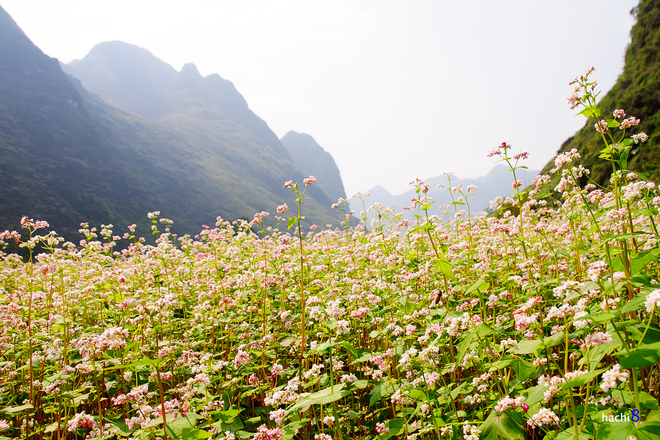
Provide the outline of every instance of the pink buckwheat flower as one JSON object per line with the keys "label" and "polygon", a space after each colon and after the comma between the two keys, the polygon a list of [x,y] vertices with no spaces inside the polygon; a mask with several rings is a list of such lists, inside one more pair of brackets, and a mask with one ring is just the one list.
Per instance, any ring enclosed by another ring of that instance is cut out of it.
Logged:
{"label": "pink buckwheat flower", "polygon": [[617,380],[622,383],[626,382],[629,377],[629,372],[625,370],[621,371],[620,364],[615,364],[612,368],[604,373],[602,377],[603,383],[599,386],[604,392],[608,392],[609,390],[617,387]]}
{"label": "pink buckwheat flower", "polygon": [[648,313],[651,313],[655,307],[659,304],[660,304],[660,289],[656,289],[647,296],[645,302],[645,306]]}
{"label": "pink buckwheat flower", "polygon": [[641,132],[638,134],[636,134],[632,136],[632,140],[633,140],[635,144],[637,144],[641,142],[643,143],[647,141],[648,140],[648,136],[645,132]]}
{"label": "pink buckwheat flower", "polygon": [[257,432],[252,439],[257,440],[278,440],[282,436],[282,432],[279,428],[269,429],[266,425],[261,425],[257,430]]}
{"label": "pink buckwheat flower", "polygon": [[605,134],[608,130],[607,122],[605,120],[601,120],[594,124],[596,130],[601,133]]}
{"label": "pink buckwheat flower", "polygon": [[559,154],[555,159],[555,168],[551,169],[551,173],[554,173],[561,169],[563,165],[570,163],[575,159],[579,159],[581,157],[576,148],[571,150],[571,151],[564,153]]}
{"label": "pink buckwheat flower", "polygon": [[612,341],[612,337],[609,333],[597,332],[596,333],[590,334],[585,337],[585,345],[589,346],[594,347],[607,344]]}
{"label": "pink buckwheat flower", "polygon": [[283,423],[282,422],[286,416],[286,410],[284,409],[279,409],[281,410],[276,410],[269,413],[269,419],[274,421],[278,427],[279,426]]}
{"label": "pink buckwheat flower", "polygon": [[528,425],[533,428],[540,427],[544,425],[551,424],[559,424],[560,421],[557,415],[551,410],[547,408],[542,407],[537,414],[533,415],[528,421]]}
{"label": "pink buckwheat flower", "polygon": [[264,217],[271,215],[267,212],[263,211],[259,213],[255,213],[254,216],[253,220],[249,223],[249,226],[260,225],[261,225]]}
{"label": "pink buckwheat flower", "polygon": [[271,372],[273,377],[280,375],[284,370],[283,366],[280,364],[276,364],[278,363],[272,365]]}
{"label": "pink buckwheat flower", "polygon": [[91,428],[94,426],[95,422],[91,415],[87,415],[84,411],[76,414],[73,418],[67,422],[69,426],[68,428],[68,432],[71,432],[79,428]]}
{"label": "pink buckwheat flower", "polygon": [[577,107],[577,106],[581,104],[580,88],[579,86],[575,86],[572,91],[570,96],[567,99],[568,102],[571,109],[573,109]]}
{"label": "pink buckwheat flower", "polygon": [[22,228],[26,229],[30,229],[34,230],[49,227],[49,224],[45,221],[40,220],[36,220],[36,221],[27,217],[28,216],[23,216],[21,220],[21,224]]}
{"label": "pink buckwheat flower", "polygon": [[638,125],[641,121],[633,116],[629,116],[631,117],[625,119],[621,122],[620,129],[624,129],[632,127]]}
{"label": "pink buckwheat flower", "polygon": [[311,185],[316,183],[317,181],[317,180],[314,176],[310,176],[310,177],[304,179],[303,182],[306,185]]}
{"label": "pink buckwheat flower", "polygon": [[524,402],[525,396],[519,396],[514,399],[507,395],[496,404],[495,409],[498,412],[503,412],[510,408],[515,408],[524,406]]}
{"label": "pink buckwheat flower", "polygon": [[618,119],[623,118],[625,118],[626,114],[624,110],[622,109],[617,109],[613,111],[613,116]]}

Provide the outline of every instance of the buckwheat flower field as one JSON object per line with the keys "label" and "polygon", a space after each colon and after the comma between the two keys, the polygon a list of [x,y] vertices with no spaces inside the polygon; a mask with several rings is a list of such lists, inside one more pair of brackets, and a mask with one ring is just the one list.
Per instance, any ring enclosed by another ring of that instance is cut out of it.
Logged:
{"label": "buckwheat flower field", "polygon": [[[97,230],[83,224],[81,244],[65,243],[41,221],[24,218],[22,224],[30,238],[21,240],[19,232],[5,230],[1,239],[18,241],[31,254],[27,260],[13,254],[0,255],[0,438],[65,439],[85,438],[310,440],[347,439],[660,439],[660,369],[658,208],[660,197],[655,184],[626,169],[628,153],[646,140],[645,133],[628,134],[640,120],[617,109],[610,120],[600,114],[588,72],[573,79],[572,104],[593,120],[603,139],[602,160],[612,162],[612,182],[605,188],[588,182],[588,171],[577,164],[578,151],[558,155],[553,176],[539,176],[525,192],[515,175],[527,153],[513,154],[505,142],[489,154],[510,165],[515,196],[498,204],[490,216],[474,216],[468,202],[475,189],[452,188],[457,204],[441,208],[426,196],[429,186],[419,180],[411,217],[404,218],[376,204],[372,222],[351,228],[302,230],[306,188],[317,180],[284,184],[297,194],[297,207],[279,206],[280,228],[264,227],[265,212],[258,213],[250,223],[221,220],[195,237],[177,237],[169,231],[170,221],[151,212],[156,245],[145,245],[132,225],[121,239],[109,224]],[[48,251],[36,254],[37,244]]]}

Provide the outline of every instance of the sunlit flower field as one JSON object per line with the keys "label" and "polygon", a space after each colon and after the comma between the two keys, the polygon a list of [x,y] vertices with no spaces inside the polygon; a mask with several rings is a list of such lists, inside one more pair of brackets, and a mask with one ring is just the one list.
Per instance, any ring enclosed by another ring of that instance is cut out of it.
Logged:
{"label": "sunlit flower field", "polygon": [[335,208],[347,210],[345,228],[303,227],[305,191],[316,179],[285,183],[297,196],[297,207],[279,206],[267,228],[266,212],[256,213],[252,222],[221,220],[192,237],[171,234],[170,221],[150,212],[156,244],[147,246],[133,225],[126,228],[80,226],[85,239],[76,244],[63,242],[42,220],[22,219],[28,240],[13,230],[0,234],[5,243],[15,239],[30,255],[1,254],[0,268],[0,438],[67,439],[97,438],[172,439],[467,439],[660,439],[660,368],[658,208],[660,196],[654,183],[626,169],[628,153],[644,146],[645,133],[632,133],[639,120],[618,109],[606,120],[596,105],[591,70],[572,80],[571,105],[593,120],[604,141],[601,159],[612,163],[613,177],[608,187],[593,184],[576,151],[557,156],[552,176],[539,176],[526,191],[515,176],[528,154],[503,143],[488,155],[511,166],[514,197],[494,202],[491,215],[480,214],[468,203],[477,188],[447,187],[456,202],[440,207],[426,196],[430,186],[417,179],[412,209],[404,216],[375,203],[358,226],[351,226],[346,201],[340,199]]}

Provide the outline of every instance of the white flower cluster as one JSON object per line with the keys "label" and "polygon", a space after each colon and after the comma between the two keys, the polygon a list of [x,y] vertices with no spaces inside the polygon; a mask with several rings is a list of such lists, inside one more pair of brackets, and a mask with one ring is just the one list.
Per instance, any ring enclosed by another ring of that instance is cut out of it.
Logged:
{"label": "white flower cluster", "polygon": [[542,407],[537,414],[535,414],[527,421],[528,425],[534,428],[539,427],[550,424],[557,424],[561,421],[556,414],[551,410],[547,408]]}
{"label": "white flower cluster", "polygon": [[653,311],[654,307],[660,304],[660,289],[656,289],[647,296],[645,302],[646,309],[649,314]]}
{"label": "white flower cluster", "polygon": [[522,407],[524,403],[525,397],[523,396],[517,396],[515,399],[510,397],[511,396],[507,395],[499,401],[497,403],[495,406],[495,410],[498,412],[503,412],[510,408]]}
{"label": "white flower cluster", "polygon": [[465,423],[463,427],[463,436],[464,440],[479,440],[479,434],[482,432],[475,425],[471,425],[466,422]]}
{"label": "white flower cluster", "polygon": [[629,377],[629,372],[625,370],[621,371],[620,364],[615,364],[612,368],[604,373],[602,377],[603,382],[600,386],[603,391],[607,392],[611,389],[616,388],[618,379],[622,383],[626,382]]}

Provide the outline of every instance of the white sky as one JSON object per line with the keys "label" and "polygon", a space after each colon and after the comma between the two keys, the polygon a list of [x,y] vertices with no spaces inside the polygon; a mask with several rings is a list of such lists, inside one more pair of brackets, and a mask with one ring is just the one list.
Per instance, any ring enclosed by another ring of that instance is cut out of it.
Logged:
{"label": "white sky", "polygon": [[204,76],[215,73],[233,82],[253,110],[281,138],[289,129],[310,134],[337,160],[348,196],[380,184],[394,194],[404,192],[413,178],[427,178],[453,170],[461,178],[485,175],[495,164],[485,154],[503,141],[511,142],[514,152],[522,149],[531,152],[528,167],[539,168],[552,158],[561,144],[586,122],[566,105],[569,78],[594,64],[600,88],[606,93],[623,69],[623,58],[633,20],[629,13],[638,0],[483,0],[461,1],[427,0],[193,0],[0,0],[0,4],[14,19],[32,41],[47,54],[65,63],[84,57],[95,44],[117,39],[143,47],[178,70],[186,63],[193,62]]}

